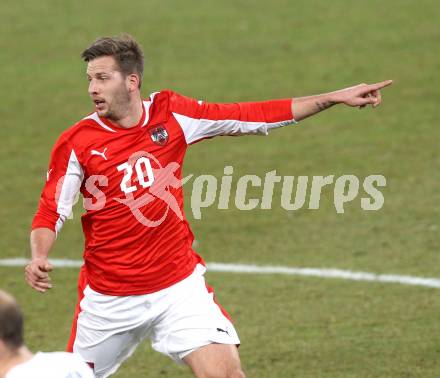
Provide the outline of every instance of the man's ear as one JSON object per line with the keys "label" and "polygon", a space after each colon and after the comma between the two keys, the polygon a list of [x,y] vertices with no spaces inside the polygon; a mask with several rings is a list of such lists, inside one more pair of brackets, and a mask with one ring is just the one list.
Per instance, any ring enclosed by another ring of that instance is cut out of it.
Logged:
{"label": "man's ear", "polygon": [[129,91],[132,92],[139,89],[139,87],[140,79],[138,75],[133,73],[133,74],[128,75],[126,80],[128,88]]}

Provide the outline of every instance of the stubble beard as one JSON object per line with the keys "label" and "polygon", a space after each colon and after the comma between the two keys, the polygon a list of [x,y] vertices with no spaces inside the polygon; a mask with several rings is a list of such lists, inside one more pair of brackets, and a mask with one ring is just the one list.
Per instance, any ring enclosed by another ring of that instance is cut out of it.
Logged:
{"label": "stubble beard", "polygon": [[107,112],[102,116],[109,120],[116,123],[120,120],[126,116],[129,110],[130,96],[128,91],[125,86],[126,85],[121,85],[120,89],[117,90],[112,101],[108,106]]}

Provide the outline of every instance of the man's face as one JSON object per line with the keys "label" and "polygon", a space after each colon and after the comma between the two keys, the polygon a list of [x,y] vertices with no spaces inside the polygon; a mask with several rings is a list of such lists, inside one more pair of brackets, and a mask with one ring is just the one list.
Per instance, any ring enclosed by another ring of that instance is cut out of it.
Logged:
{"label": "man's face", "polygon": [[100,117],[103,117],[116,122],[125,116],[128,110],[128,106],[130,101],[130,95],[126,79],[118,69],[117,65],[114,58],[110,56],[104,56],[92,60],[88,62],[87,71],[87,77],[89,81],[89,86],[88,91],[95,105],[95,109]]}

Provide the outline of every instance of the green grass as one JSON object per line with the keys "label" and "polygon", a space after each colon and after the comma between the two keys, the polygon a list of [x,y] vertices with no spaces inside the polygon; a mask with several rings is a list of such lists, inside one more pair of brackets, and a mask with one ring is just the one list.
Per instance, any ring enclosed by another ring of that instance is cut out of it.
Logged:
{"label": "green grass", "polygon": [[[440,32],[435,17],[440,9],[435,1],[288,1],[188,1],[77,2],[37,1],[4,1],[0,6],[1,89],[0,166],[1,229],[0,248],[2,257],[28,257],[28,230],[44,180],[50,148],[61,131],[90,111],[84,65],[78,55],[97,36],[125,31],[132,33],[144,47],[147,58],[143,95],[166,87],[206,101],[243,101],[307,95],[365,82],[394,78],[395,84],[384,92],[384,105],[375,111],[335,108],[290,128],[276,131],[266,138],[219,138],[192,146],[186,158],[185,174],[213,174],[220,180],[225,165],[234,165],[234,182],[243,174],[263,175],[275,169],[279,175],[303,176],[356,174],[360,179],[370,174],[383,174],[387,179],[384,208],[376,212],[365,212],[360,209],[360,196],[345,207],[345,214],[335,213],[331,188],[323,191],[320,210],[301,210],[289,212],[280,208],[280,186],[276,187],[272,210],[202,209],[202,220],[192,219],[189,203],[191,185],[186,190],[187,214],[205,260],[310,267],[325,267],[435,277],[440,277],[439,202],[440,158],[438,152],[440,129],[437,121],[440,53],[438,43]],[[320,279],[209,273],[209,280],[215,287],[223,305],[231,312],[242,339],[241,356],[249,377],[437,377],[440,356],[437,291],[432,289]],[[57,286],[52,293],[42,296],[25,287],[21,268],[0,268],[0,286],[13,292],[21,302],[27,317],[27,341],[33,350],[64,349],[76,298],[74,270],[60,269],[53,274]],[[187,373],[143,344],[116,377],[189,377]],[[77,207],[74,220],[67,222],[53,251],[52,257],[81,258],[83,244]],[[261,196],[261,189],[254,190],[255,197]]]}

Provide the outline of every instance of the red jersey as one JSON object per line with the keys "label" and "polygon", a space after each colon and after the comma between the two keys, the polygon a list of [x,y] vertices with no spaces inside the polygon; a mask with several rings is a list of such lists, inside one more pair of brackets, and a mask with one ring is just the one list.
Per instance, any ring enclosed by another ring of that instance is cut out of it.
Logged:
{"label": "red jersey", "polygon": [[247,103],[223,104],[206,103],[185,97],[169,90],[165,90],[153,94],[143,102],[143,114],[139,123],[132,128],[122,128],[93,113],[62,133],[52,151],[46,182],[31,229],[46,227],[58,232],[69,215],[79,191],[83,194],[86,212],[82,217],[82,225],[85,237],[85,249],[83,255],[88,283],[92,289],[107,295],[134,295],[151,293],[168,287],[190,275],[201,258],[192,248],[193,235],[183,213],[182,166],[187,147],[194,142],[219,135],[267,134],[269,129],[295,123],[291,108],[292,99]]}

